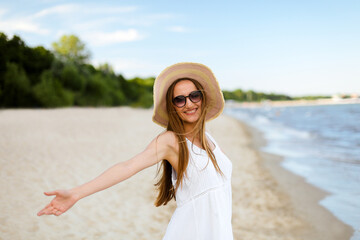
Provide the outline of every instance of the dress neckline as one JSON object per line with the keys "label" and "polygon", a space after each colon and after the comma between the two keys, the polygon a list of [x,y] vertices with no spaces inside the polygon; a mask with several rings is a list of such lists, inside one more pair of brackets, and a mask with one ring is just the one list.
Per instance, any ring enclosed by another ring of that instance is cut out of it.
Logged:
{"label": "dress neckline", "polygon": [[[205,152],[205,149],[202,148],[198,146],[192,142],[186,137],[185,138],[186,140],[198,149]],[[207,135],[208,142],[209,141],[211,141],[214,146],[214,149],[211,151],[213,152],[218,148],[216,144],[212,141],[211,140]]]}

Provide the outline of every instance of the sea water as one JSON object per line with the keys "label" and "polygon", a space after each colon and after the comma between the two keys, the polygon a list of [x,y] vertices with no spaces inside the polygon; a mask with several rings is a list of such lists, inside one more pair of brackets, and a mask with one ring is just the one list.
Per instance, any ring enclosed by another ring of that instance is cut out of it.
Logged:
{"label": "sea water", "polygon": [[239,119],[261,131],[267,141],[267,145],[260,150],[284,156],[283,167],[305,178],[310,183],[328,192],[328,196],[321,200],[320,204],[328,209],[343,222],[350,225],[354,228],[354,234],[351,240],[360,240],[360,104],[338,104],[334,105],[297,106],[285,107],[280,107],[232,108],[226,108],[226,113]]}

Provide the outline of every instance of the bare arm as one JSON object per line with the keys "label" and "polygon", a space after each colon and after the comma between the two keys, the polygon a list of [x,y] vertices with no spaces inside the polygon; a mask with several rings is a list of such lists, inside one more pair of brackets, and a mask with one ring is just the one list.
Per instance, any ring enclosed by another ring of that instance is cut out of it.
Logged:
{"label": "bare arm", "polygon": [[[167,149],[164,149],[165,145],[157,143],[159,144],[156,148],[156,140],[155,138],[145,150],[134,157],[127,161],[118,163],[108,169],[103,173],[91,181],[75,188],[71,190],[76,193],[79,200],[96,192],[103,190],[123,181],[129,178],[140,171],[157,163],[161,160],[165,158],[166,153]],[[158,147],[158,153],[156,152],[157,150]]]}
{"label": "bare arm", "polygon": [[84,184],[69,190],[60,190],[49,192],[45,192],[45,195],[51,196],[52,195],[56,195],[52,202],[39,212],[38,216],[45,215],[43,214],[49,215],[53,214],[58,216],[65,212],[75,204],[78,200],[97,192],[108,188],[129,178],[138,172],[157,163],[163,159],[168,159],[173,166],[177,160],[175,138],[173,134],[167,132],[159,136],[158,138],[153,140],[145,150],[129,160],[115,164],[100,175],[92,180]]}

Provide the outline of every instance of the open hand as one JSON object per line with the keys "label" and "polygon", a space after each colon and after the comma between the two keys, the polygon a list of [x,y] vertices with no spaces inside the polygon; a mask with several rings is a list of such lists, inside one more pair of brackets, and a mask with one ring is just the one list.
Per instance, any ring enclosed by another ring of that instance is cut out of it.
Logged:
{"label": "open hand", "polygon": [[50,196],[55,195],[55,198],[43,209],[37,213],[38,216],[47,215],[53,215],[58,216],[62,214],[72,207],[78,200],[78,199],[75,195],[75,194],[68,190],[55,190],[57,191],[45,192],[44,193],[45,195]]}

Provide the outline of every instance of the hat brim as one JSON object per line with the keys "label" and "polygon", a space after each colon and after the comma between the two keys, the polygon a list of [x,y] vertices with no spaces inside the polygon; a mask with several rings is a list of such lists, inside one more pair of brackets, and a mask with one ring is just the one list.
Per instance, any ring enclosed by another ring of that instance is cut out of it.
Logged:
{"label": "hat brim", "polygon": [[168,67],[159,74],[155,80],[154,85],[153,94],[154,100],[154,104],[153,121],[161,126],[166,128],[168,124],[168,115],[166,107],[166,94],[168,89],[172,83],[179,79],[184,78],[190,78],[198,81],[203,87],[208,100],[208,111],[206,117],[206,121],[208,121],[215,118],[221,114],[223,110],[224,106],[224,99],[217,80],[215,76],[211,70],[206,66],[202,64],[196,63],[187,62],[183,62],[172,65]]}

